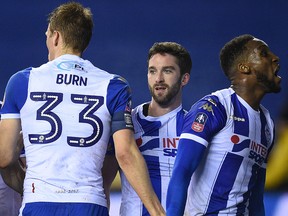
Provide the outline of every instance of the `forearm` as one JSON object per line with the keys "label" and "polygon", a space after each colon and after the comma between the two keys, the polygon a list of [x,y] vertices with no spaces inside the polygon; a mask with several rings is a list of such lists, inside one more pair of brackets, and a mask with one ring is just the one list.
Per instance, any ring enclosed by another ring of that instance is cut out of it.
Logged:
{"label": "forearm", "polygon": [[5,183],[6,184],[11,188],[22,195],[23,193],[23,185],[25,176],[25,172],[18,161],[16,161],[16,162],[9,166],[4,169],[0,169],[1,174],[3,179]]}
{"label": "forearm", "polygon": [[184,213],[187,196],[187,192],[191,177],[190,175],[183,175],[184,171],[178,170],[176,171],[172,171],[174,172],[170,181],[168,188],[166,204],[167,210],[166,208],[167,214],[167,216],[182,216]]}
{"label": "forearm", "polygon": [[119,166],[117,161],[115,157],[115,155],[106,155],[105,158],[102,169],[103,182],[104,192],[106,196],[108,209],[110,208],[110,189],[113,182],[119,169]]}
{"label": "forearm", "polygon": [[192,175],[196,169],[201,160],[204,153],[206,149],[204,145],[198,143],[192,140],[184,139],[180,139],[178,147],[177,154],[174,165],[173,170],[172,176],[169,183],[166,203],[167,209],[167,216],[182,216],[184,213],[187,196],[187,192]]}
{"label": "forearm", "polygon": [[22,136],[20,132],[21,127],[21,123],[19,119],[5,119],[0,121],[0,168],[5,169],[17,160],[18,160],[21,150],[23,146]]}
{"label": "forearm", "polygon": [[165,215],[164,210],[155,193],[152,187],[147,168],[146,163],[144,159],[136,146],[131,152],[127,154],[117,158],[120,166],[129,182],[136,192],[149,212],[151,216],[155,215],[159,216],[160,215]]}
{"label": "forearm", "polygon": [[[186,191],[183,193],[178,191],[174,192],[172,192],[172,194],[176,194],[181,193],[182,195],[181,197],[179,196],[175,197],[171,197],[167,196],[167,216],[182,216],[184,213],[186,201],[187,195],[187,191]],[[175,200],[179,197],[181,199],[179,200]],[[176,189],[176,188],[177,187],[173,188]],[[185,192],[185,195],[182,194],[184,194]]]}

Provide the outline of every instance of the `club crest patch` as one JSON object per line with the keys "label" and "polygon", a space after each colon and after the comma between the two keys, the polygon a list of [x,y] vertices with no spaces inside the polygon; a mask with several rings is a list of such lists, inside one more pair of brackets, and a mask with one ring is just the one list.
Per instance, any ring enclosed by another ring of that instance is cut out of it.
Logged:
{"label": "club crest patch", "polygon": [[192,129],[193,130],[197,132],[202,132],[204,128],[206,122],[208,118],[208,116],[204,113],[200,113],[202,112],[198,113],[191,127]]}
{"label": "club crest patch", "polygon": [[132,108],[131,110],[132,105],[132,101],[130,100],[129,100],[126,105],[125,110],[127,112],[131,112]]}

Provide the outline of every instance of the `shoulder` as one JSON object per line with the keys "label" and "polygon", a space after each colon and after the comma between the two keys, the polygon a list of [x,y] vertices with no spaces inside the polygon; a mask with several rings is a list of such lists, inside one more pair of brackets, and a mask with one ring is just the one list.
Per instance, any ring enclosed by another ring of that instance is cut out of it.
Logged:
{"label": "shoulder", "polygon": [[272,121],[272,125],[274,125],[274,121],[270,114],[271,113],[267,110],[269,109],[267,109],[262,105],[260,103],[260,109],[264,115],[268,122],[269,120],[270,124]]}
{"label": "shoulder", "polygon": [[11,76],[11,78],[16,79],[28,79],[31,71],[33,68],[31,67],[24,69],[17,72]]}
{"label": "shoulder", "polygon": [[227,89],[222,89],[214,92],[210,94],[212,95],[210,96],[213,96],[218,99],[219,102],[223,104],[226,102],[224,101],[229,101],[231,100],[231,96],[234,95],[236,95],[235,91],[231,88],[225,88]]}
{"label": "shoulder", "polygon": [[143,109],[148,109],[149,107],[150,102],[147,102],[143,103],[139,105],[137,105],[137,106],[133,108],[132,112],[136,113],[141,112],[142,112]]}
{"label": "shoulder", "polygon": [[147,103],[143,103],[139,105],[138,105],[134,108],[133,108],[131,113],[132,115],[133,121],[136,121],[137,117],[138,116],[142,116],[140,117],[145,118],[145,114],[147,117],[148,113],[149,102]]}
{"label": "shoulder", "polygon": [[119,98],[120,97],[126,97],[130,98],[131,96],[131,89],[127,80],[122,77],[118,75],[113,75],[110,80],[108,86],[107,98],[110,99],[115,99],[115,97]]}
{"label": "shoulder", "polygon": [[205,119],[211,119],[215,121],[217,121],[214,119],[217,119],[222,122],[226,122],[227,116],[227,110],[229,106],[229,101],[231,97],[231,91],[227,90],[228,89],[224,89],[212,93],[205,96],[199,100],[194,104],[192,106],[188,113],[185,117],[187,119],[192,119],[200,117],[205,117]]}
{"label": "shoulder", "polygon": [[12,88],[21,89],[22,87],[26,87],[26,85],[28,82],[31,70],[33,69],[31,68],[26,68],[26,69],[19,71],[12,75],[9,80],[7,87],[7,91],[8,90]]}
{"label": "shoulder", "polygon": [[213,111],[214,108],[218,108],[223,105],[222,104],[225,99],[225,97],[220,93],[222,92],[219,91],[206,95],[199,100],[195,103],[192,106],[190,111],[189,112],[194,109],[203,109],[209,111]]}
{"label": "shoulder", "polygon": [[110,74],[112,75],[111,80],[110,82],[116,85],[116,84],[118,85],[122,85],[129,86],[129,84],[127,80],[123,77],[119,75],[115,74]]}
{"label": "shoulder", "polygon": [[210,93],[212,94],[207,95],[200,100],[198,101],[198,105],[200,104],[201,107],[205,109],[205,108],[209,110],[208,111],[213,108],[223,112],[227,112],[235,105],[231,105],[236,101],[234,100],[238,101],[237,96],[235,92],[232,88],[225,88],[227,89],[223,89]]}
{"label": "shoulder", "polygon": [[270,113],[268,109],[262,105],[260,103],[260,108],[263,112],[265,114],[270,115]]}
{"label": "shoulder", "polygon": [[108,87],[109,89],[110,90],[114,92],[115,92],[116,90],[117,94],[122,91],[127,91],[127,93],[131,94],[131,89],[129,84],[127,80],[121,76],[113,74],[109,74],[111,75]]}

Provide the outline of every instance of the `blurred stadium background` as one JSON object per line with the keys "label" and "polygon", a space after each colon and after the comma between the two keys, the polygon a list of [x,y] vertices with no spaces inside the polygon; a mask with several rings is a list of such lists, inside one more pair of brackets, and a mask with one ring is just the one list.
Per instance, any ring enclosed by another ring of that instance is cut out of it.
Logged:
{"label": "blurred stadium background", "polygon": [[[97,66],[110,72],[122,75],[129,81],[133,92],[133,107],[151,98],[146,85],[147,52],[153,43],[159,41],[175,41],[185,46],[192,55],[193,65],[190,84],[185,88],[183,106],[187,109],[199,98],[217,89],[230,86],[228,82],[222,73],[219,64],[218,55],[221,48],[228,40],[240,34],[249,33],[266,41],[270,47],[281,59],[282,92],[276,95],[269,95],[264,99],[263,103],[271,112],[274,119],[278,122],[280,111],[287,99],[287,75],[288,21],[287,17],[288,1],[284,0],[246,0],[236,1],[222,0],[216,1],[208,0],[204,1],[198,0],[193,1],[189,0],[176,1],[168,0],[125,1],[107,0],[79,0],[82,4],[91,8],[94,15],[95,26],[93,38],[89,47],[83,57],[89,59]],[[1,14],[0,25],[2,29],[0,44],[0,57],[1,61],[0,68],[1,77],[0,82],[0,94],[3,95],[6,83],[11,75],[21,69],[31,66],[36,67],[47,61],[47,51],[45,43],[45,33],[47,26],[46,18],[49,12],[64,1],[57,0],[41,1],[33,0],[27,1],[11,0],[1,2]],[[267,216],[276,216],[276,211],[281,203],[285,203],[285,185],[288,181],[282,182],[282,186],[276,185],[271,187],[265,194],[265,200]],[[115,193],[115,202],[112,201],[112,216],[117,215],[119,198],[120,185],[118,177],[113,186],[113,196]],[[284,171],[288,170],[287,165],[277,164],[276,169],[284,167]],[[287,157],[283,150],[283,155]],[[287,177],[287,173],[282,175]],[[284,215],[288,215],[287,211]]]}

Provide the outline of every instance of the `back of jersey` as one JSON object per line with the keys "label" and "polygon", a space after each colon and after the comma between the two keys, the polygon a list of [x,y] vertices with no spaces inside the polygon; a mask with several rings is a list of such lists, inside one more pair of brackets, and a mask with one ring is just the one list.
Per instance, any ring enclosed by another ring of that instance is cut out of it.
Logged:
{"label": "back of jersey", "polygon": [[106,206],[106,202],[102,187],[102,182],[101,169],[107,147],[108,140],[110,135],[111,115],[107,106],[108,87],[113,75],[94,67],[91,63],[76,56],[68,55],[64,55],[38,68],[31,69],[28,76],[27,95],[25,103],[20,111],[27,162],[27,170],[24,188],[24,202],[30,202],[42,200],[48,202],[82,202],[95,203]]}

